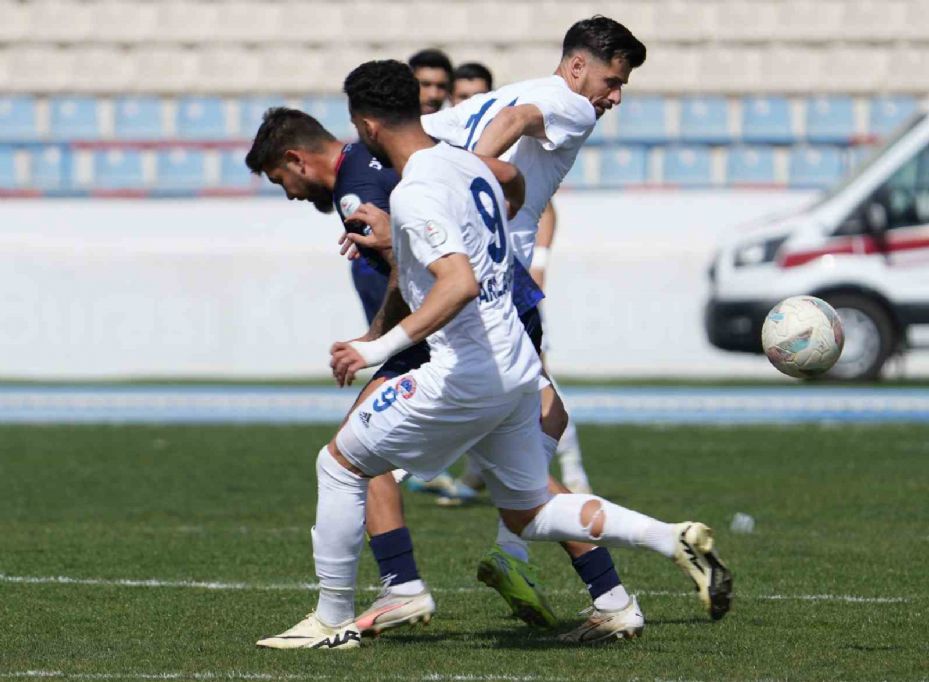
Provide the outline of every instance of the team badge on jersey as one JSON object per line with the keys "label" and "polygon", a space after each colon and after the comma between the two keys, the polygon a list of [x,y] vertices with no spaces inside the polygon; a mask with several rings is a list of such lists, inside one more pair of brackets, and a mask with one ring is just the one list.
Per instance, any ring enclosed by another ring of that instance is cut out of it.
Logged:
{"label": "team badge on jersey", "polygon": [[396,389],[402,398],[407,399],[412,398],[416,391],[417,387],[415,379],[410,375],[406,375],[399,380],[396,385]]}
{"label": "team badge on jersey", "polygon": [[339,199],[339,206],[343,216],[347,217],[357,211],[362,202],[359,196],[355,194],[346,194]]}
{"label": "team badge on jersey", "polygon": [[442,226],[433,221],[430,221],[426,223],[424,231],[427,242],[432,246],[436,247],[444,243],[447,238],[447,233]]}

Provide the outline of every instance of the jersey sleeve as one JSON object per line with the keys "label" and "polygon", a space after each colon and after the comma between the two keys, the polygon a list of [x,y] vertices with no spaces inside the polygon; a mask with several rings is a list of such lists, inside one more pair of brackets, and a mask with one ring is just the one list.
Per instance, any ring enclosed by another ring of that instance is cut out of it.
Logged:
{"label": "jersey sleeve", "polygon": [[434,138],[455,146],[463,147],[467,136],[467,130],[462,119],[463,103],[454,107],[450,107],[421,117],[421,122],[426,133]]}
{"label": "jersey sleeve", "polygon": [[451,197],[442,196],[433,185],[422,183],[410,183],[394,193],[391,204],[393,221],[408,240],[412,254],[419,263],[426,267],[440,258],[453,253],[466,253],[460,226],[454,218]]}
{"label": "jersey sleeve", "polygon": [[574,140],[585,139],[596,123],[596,114],[592,104],[584,98],[562,87],[551,86],[537,89],[520,97],[518,104],[532,104],[539,108],[543,117],[546,139],[540,141],[544,149],[551,151],[562,147]]}
{"label": "jersey sleeve", "polygon": [[343,220],[357,209],[363,203],[371,203],[386,212],[390,210],[390,193],[399,180],[396,174],[386,169],[378,170],[371,168],[361,172],[353,173],[338,185],[334,199],[336,205]]}

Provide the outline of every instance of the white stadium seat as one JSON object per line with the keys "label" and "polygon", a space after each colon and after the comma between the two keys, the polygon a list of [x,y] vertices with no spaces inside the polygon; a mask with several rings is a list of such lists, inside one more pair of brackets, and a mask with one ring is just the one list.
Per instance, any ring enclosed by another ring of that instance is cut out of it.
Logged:
{"label": "white stadium seat", "polygon": [[27,3],[29,27],[29,38],[33,39],[40,35],[43,41],[54,42],[69,42],[73,43],[85,40],[90,36],[92,28],[92,17],[91,6],[86,3],[70,2],[66,0],[41,0],[37,2]]}
{"label": "white stadium seat", "polygon": [[[411,26],[434,27],[441,27],[441,42],[459,44],[480,41],[480,37],[472,34],[469,30],[467,20],[467,15],[470,10],[468,3],[440,3],[433,0],[418,0],[413,2],[406,3],[408,8],[408,20]],[[404,35],[398,42],[406,42],[416,36]]]}
{"label": "white stadium seat", "polygon": [[3,0],[0,4],[0,17],[2,17],[2,21],[0,21],[0,42],[12,42],[25,39],[29,37],[29,19],[27,6],[22,3],[8,0]]}
{"label": "white stadium seat", "polygon": [[68,86],[77,92],[92,93],[118,93],[130,90],[137,79],[136,62],[131,53],[114,46],[89,46],[74,49],[73,73]]}
{"label": "white stadium seat", "polygon": [[157,34],[159,7],[157,2],[139,2],[129,3],[122,0],[108,0],[91,4],[93,25],[92,36],[97,41],[134,44],[154,40]]}
{"label": "white stadium seat", "polygon": [[717,8],[714,2],[686,2],[682,0],[673,0],[662,2],[654,3],[654,28],[662,41],[696,41],[708,39],[716,34],[716,24]]}
{"label": "white stadium seat", "polygon": [[[211,29],[208,39],[213,42],[258,43],[275,42],[282,34],[281,27],[288,25],[282,4],[277,2],[235,1],[221,3],[220,21]],[[296,24],[290,24],[290,29],[285,35],[294,33],[293,28]]]}
{"label": "white stadium seat", "polygon": [[[870,46],[863,51],[861,47],[841,46],[831,48],[826,51],[824,57],[824,71],[825,77],[820,86],[822,91],[858,94],[869,94],[884,88],[890,67],[890,51],[883,45]],[[867,68],[861,68],[863,59],[868,62]]]}
{"label": "white stadium seat", "polygon": [[73,71],[74,56],[73,51],[56,47],[22,46],[10,49],[7,64],[7,88],[13,92],[25,92],[44,93],[64,91],[70,84]]}
{"label": "white stadium seat", "polygon": [[790,46],[778,46],[765,50],[762,60],[762,81],[769,92],[793,93],[807,93],[817,91],[823,82],[824,49],[798,45]]}
{"label": "white stadium seat", "polygon": [[[893,40],[906,34],[907,10],[907,2],[899,0],[858,0],[846,3],[843,9],[844,13],[841,26],[841,35],[847,39],[869,41],[878,40]],[[921,16],[921,23],[925,26],[926,16]],[[923,28],[923,35],[929,38],[929,33]],[[923,13],[928,10],[923,2]]]}
{"label": "white stadium seat", "polygon": [[191,1],[171,0],[157,3],[159,10],[153,40],[158,42],[179,43],[194,43],[208,41],[216,28],[222,20],[222,3],[207,3],[200,1]]}
{"label": "white stadium seat", "polygon": [[529,5],[521,3],[502,3],[485,0],[467,3],[467,30],[472,39],[487,42],[500,42],[506,45],[518,45],[522,42],[532,38],[532,11]]}
{"label": "white stadium seat", "polygon": [[680,47],[667,44],[653,44],[648,52],[646,62],[635,73],[635,91],[659,92],[672,91],[684,91],[688,92],[699,91],[702,87],[702,80],[705,75],[700,72],[699,65],[700,50],[695,47]]}
{"label": "white stadium seat", "polygon": [[825,40],[836,37],[837,30],[841,25],[844,3],[836,0],[786,0],[778,4],[778,15],[775,25],[778,28],[774,38],[784,41]]}
{"label": "white stadium seat", "polygon": [[718,7],[716,40],[729,42],[758,41],[767,41],[773,39],[777,33],[777,19],[779,2],[775,0],[757,0],[750,2],[722,2]]}
{"label": "white stadium seat", "polygon": [[728,46],[724,47],[712,46],[701,51],[699,67],[700,73],[700,83],[697,90],[709,92],[736,93],[752,92],[765,87],[762,77],[762,49],[757,46]]}
{"label": "white stadium seat", "polygon": [[240,94],[247,94],[260,90],[264,76],[256,51],[245,47],[236,47],[231,46],[215,46],[201,51],[198,63],[197,82],[198,90],[205,92],[220,92]]}
{"label": "white stadium seat", "polygon": [[270,47],[280,44],[297,41],[308,43],[330,43],[339,46],[352,46],[354,42],[349,21],[351,3],[342,3],[319,1],[290,0],[281,3],[281,11],[279,15],[278,38],[266,47]]}
{"label": "white stadium seat", "polygon": [[890,63],[890,70],[884,85],[886,89],[892,92],[907,92],[923,97],[929,87],[929,50],[926,45],[918,46],[905,45],[894,50],[889,57]]}
{"label": "white stadium seat", "polygon": [[191,49],[169,46],[141,47],[136,54],[138,79],[134,84],[134,92],[145,92],[185,93],[196,90],[196,78],[198,71],[199,52]]}

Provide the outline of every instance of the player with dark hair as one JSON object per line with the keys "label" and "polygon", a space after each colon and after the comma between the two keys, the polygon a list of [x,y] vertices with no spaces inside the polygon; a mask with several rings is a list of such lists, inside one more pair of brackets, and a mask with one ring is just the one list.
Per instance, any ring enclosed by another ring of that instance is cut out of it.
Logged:
{"label": "player with dark hair", "polygon": [[[580,149],[605,111],[620,104],[622,87],[628,82],[632,70],[645,62],[646,48],[624,25],[600,15],[574,23],[565,34],[561,59],[553,75],[511,84],[487,93],[474,96],[453,107],[422,117],[423,127],[431,137],[486,155],[500,157],[506,153],[506,159],[521,169],[527,184],[526,203],[510,224],[515,256],[528,269],[531,265],[541,214],[573,165]],[[703,604],[713,617],[719,617],[727,611],[732,580],[724,568],[699,571],[688,561],[689,554],[709,540],[709,530],[702,526],[688,526],[680,534],[674,548],[651,546],[673,560],[694,581]],[[499,591],[499,576],[511,572],[528,559],[528,547],[524,539],[501,525],[496,546],[480,564],[488,570],[481,579]],[[567,414],[554,386],[543,388],[542,442],[549,461],[553,457],[567,424]],[[589,622],[601,622],[606,615],[620,611],[626,598],[617,577],[613,588],[595,600],[595,609]]]}
{"label": "player with dark hair", "polygon": [[476,62],[467,62],[455,68],[452,78],[451,103],[453,106],[476,94],[484,93],[493,89],[493,79],[491,71],[483,64]]}
{"label": "player with dark hair", "polygon": [[419,97],[421,113],[426,114],[433,113],[440,110],[444,105],[449,95],[453,71],[451,62],[447,55],[440,50],[431,48],[422,50],[411,56],[408,64],[420,86]]}
{"label": "player with dark hair", "polygon": [[[715,553],[709,529],[698,523],[666,524],[592,495],[551,493],[539,426],[541,363],[518,320],[512,294],[515,260],[503,210],[504,191],[486,165],[473,154],[429,138],[413,111],[418,94],[410,69],[397,61],[367,62],[350,73],[345,83],[353,121],[364,144],[381,163],[398,169],[402,178],[390,198],[390,215],[367,203],[349,218],[368,223],[372,234],[350,235],[354,243],[392,254],[399,285],[388,293],[391,298],[402,297],[410,312],[384,324],[390,330],[377,339],[334,343],[331,366],[339,384],[350,383],[361,368],[376,365],[426,339],[430,347],[430,360],[356,406],[335,437],[320,450],[317,460],[317,513],[312,535],[319,589],[318,609],[288,631],[260,642],[262,646],[327,650],[358,648],[361,636],[354,617],[354,597],[369,478],[402,467],[429,479],[468,450],[481,461],[492,498],[509,530],[528,540],[598,542],[611,546],[644,546],[672,557],[683,547],[690,549],[688,560],[701,572],[728,575]],[[639,636],[645,623],[636,601],[619,585],[612,596],[626,595],[623,609],[600,611],[567,639],[588,642]],[[684,541],[699,538],[697,546]]]}

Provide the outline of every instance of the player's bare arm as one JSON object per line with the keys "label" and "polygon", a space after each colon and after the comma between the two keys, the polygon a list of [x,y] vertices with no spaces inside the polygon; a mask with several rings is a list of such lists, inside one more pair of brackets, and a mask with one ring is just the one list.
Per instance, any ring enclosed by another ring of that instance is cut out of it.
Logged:
{"label": "player's bare arm", "polygon": [[502,187],[507,207],[507,219],[513,219],[522,207],[524,203],[526,189],[525,178],[515,165],[500,160],[494,157],[478,154],[494,175]]}
{"label": "player's bare arm", "polygon": [[435,279],[435,283],[424,299],[421,307],[406,317],[387,334],[380,339],[369,342],[336,342],[331,349],[332,358],[330,365],[339,386],[351,385],[359,369],[381,363],[393,354],[422,340],[439,330],[455,317],[468,303],[479,295],[480,291],[470,262],[466,254],[452,253],[438,259],[427,267]]}
{"label": "player's bare arm", "polygon": [[546,138],[543,112],[534,104],[525,104],[503,108],[487,126],[474,149],[477,154],[498,157],[518,141],[521,136],[528,136],[542,139]]}

